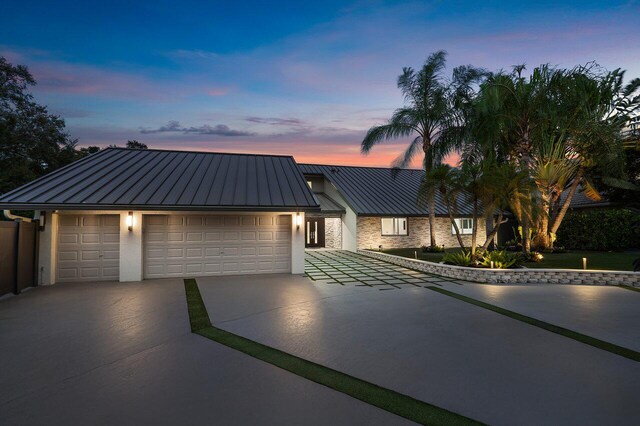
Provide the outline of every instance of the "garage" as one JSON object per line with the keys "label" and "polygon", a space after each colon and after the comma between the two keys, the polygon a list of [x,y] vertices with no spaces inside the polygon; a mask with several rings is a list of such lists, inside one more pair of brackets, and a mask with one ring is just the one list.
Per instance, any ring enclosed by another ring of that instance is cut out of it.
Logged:
{"label": "garage", "polygon": [[194,276],[282,273],[291,273],[291,215],[266,214],[226,215],[143,215],[144,278],[156,278]]}
{"label": "garage", "polygon": [[120,238],[119,215],[78,215],[67,214],[60,215],[57,242],[57,282],[87,281],[119,281],[119,244]]}

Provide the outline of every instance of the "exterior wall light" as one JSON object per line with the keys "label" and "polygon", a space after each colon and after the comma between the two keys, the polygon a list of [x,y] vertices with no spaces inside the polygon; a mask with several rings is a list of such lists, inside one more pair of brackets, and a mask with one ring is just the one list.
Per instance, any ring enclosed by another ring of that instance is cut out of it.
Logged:
{"label": "exterior wall light", "polygon": [[302,224],[302,217],[298,211],[296,214],[295,222],[296,224],[296,229],[298,229],[299,230]]}
{"label": "exterior wall light", "polygon": [[46,212],[42,212],[40,213],[39,222],[39,228],[38,226],[39,231],[43,231],[45,230],[46,220],[46,216],[47,218]]}
{"label": "exterior wall light", "polygon": [[126,220],[127,227],[130,232],[133,230],[133,212],[129,211]]}

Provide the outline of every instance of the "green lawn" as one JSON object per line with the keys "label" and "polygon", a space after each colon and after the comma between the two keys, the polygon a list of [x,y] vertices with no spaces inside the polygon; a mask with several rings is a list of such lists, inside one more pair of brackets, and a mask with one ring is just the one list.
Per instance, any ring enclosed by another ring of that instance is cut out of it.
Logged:
{"label": "green lawn", "polygon": [[[529,268],[572,269],[582,269],[582,258],[586,256],[589,269],[617,270],[625,270],[629,271],[633,270],[632,261],[640,256],[639,252],[632,253],[626,252],[607,252],[585,251],[572,251],[565,253],[559,253],[543,254],[544,260],[540,263],[529,262],[524,265]],[[383,251],[386,253],[410,258],[414,258],[417,249],[418,259],[434,262],[441,262],[444,253],[422,253],[420,248],[409,248],[407,249],[388,249]],[[453,248],[446,251],[451,252],[459,251],[461,249]]]}

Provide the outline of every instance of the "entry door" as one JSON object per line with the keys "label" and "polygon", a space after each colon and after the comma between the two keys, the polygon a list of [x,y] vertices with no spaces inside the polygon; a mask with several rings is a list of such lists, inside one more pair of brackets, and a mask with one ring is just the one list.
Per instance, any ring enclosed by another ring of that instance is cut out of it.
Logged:
{"label": "entry door", "polygon": [[308,218],[306,222],[306,242],[305,247],[325,247],[325,229],[324,218]]}

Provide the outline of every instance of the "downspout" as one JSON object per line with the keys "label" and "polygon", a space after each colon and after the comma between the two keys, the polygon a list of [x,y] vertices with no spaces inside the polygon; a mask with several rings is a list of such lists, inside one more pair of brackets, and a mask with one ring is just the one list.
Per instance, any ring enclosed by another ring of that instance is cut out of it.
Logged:
{"label": "downspout", "polygon": [[6,209],[2,211],[4,215],[8,220],[18,220],[26,222],[32,222],[32,219],[15,215],[12,214],[10,210]]}

